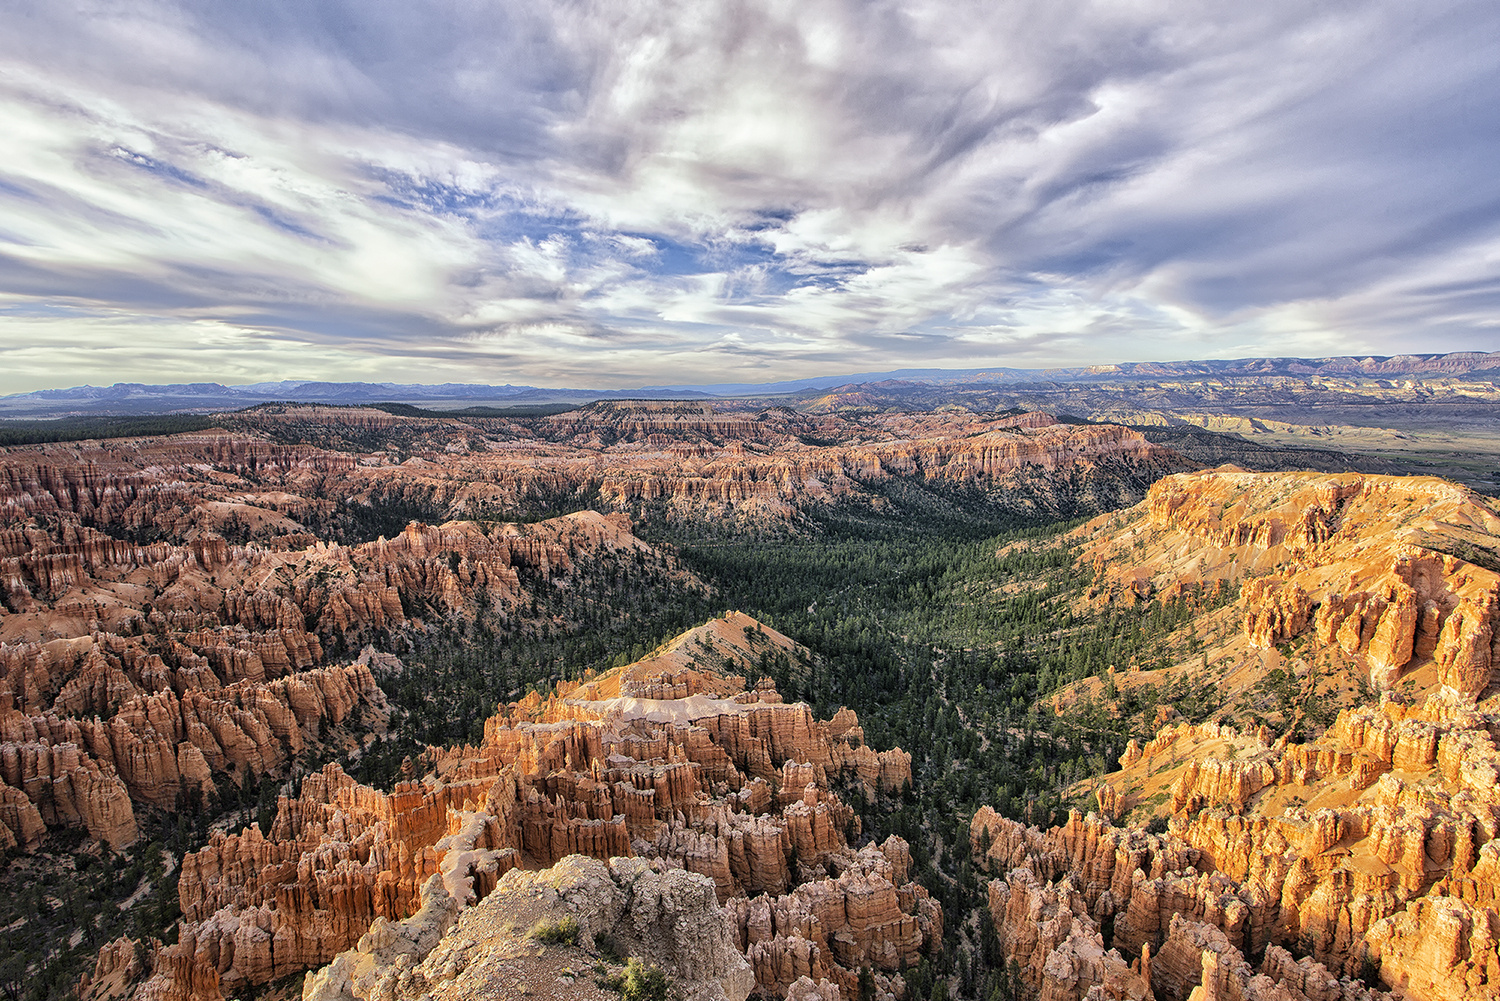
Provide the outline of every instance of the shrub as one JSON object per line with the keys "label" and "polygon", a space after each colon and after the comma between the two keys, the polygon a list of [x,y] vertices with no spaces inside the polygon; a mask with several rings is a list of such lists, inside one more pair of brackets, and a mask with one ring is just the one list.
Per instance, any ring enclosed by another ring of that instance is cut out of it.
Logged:
{"label": "shrub", "polygon": [[667,1001],[669,985],[666,975],[659,967],[642,962],[638,957],[631,957],[621,973],[601,978],[598,982],[600,986],[621,992],[623,1001]]}
{"label": "shrub", "polygon": [[554,922],[543,920],[536,923],[527,935],[534,940],[547,944],[577,945],[579,928],[575,919],[571,916],[566,916]]}

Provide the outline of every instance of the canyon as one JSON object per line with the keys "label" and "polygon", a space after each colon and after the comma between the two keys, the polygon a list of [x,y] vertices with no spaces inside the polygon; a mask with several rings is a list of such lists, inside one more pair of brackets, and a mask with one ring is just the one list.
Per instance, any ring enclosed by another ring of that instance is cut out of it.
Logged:
{"label": "canyon", "polygon": [[[1500,507],[1482,492],[1436,477],[1204,467],[1134,428],[1039,413],[889,410],[876,386],[803,407],[696,401],[611,401],[535,416],[426,416],[370,407],[268,404],[187,434],[0,448],[0,846],[15,871],[65,872],[141,852],[174,815],[202,821],[157,883],[177,904],[168,924],[93,943],[77,996],[148,1001],[463,999],[505,993],[617,997],[604,983],[631,956],[664,970],[681,997],[867,1001],[1176,999],[1254,1001],[1379,1001],[1500,997],[1500,701]],[[442,643],[539,658],[459,726],[460,741],[412,740],[414,714],[443,714],[431,666]],[[723,610],[787,579],[774,564],[806,550],[834,561],[830,587],[770,617]],[[611,648],[627,603],[645,595],[669,609],[717,607],[635,652]],[[966,567],[932,568],[920,549],[947,531],[993,540]],[[841,634],[863,568],[882,580],[875,614]],[[1048,788],[1015,785],[985,758],[1030,756]],[[972,631],[922,632],[895,610],[904,600]],[[1105,622],[1098,672],[1065,659]],[[586,671],[546,642],[565,634],[594,644]],[[1013,600],[1023,629],[984,632]],[[903,712],[900,748],[881,712]],[[267,789],[261,817],[236,805]]]}
{"label": "canyon", "polygon": [[[777,411],[720,413],[706,404],[603,404],[473,439],[466,425],[355,409],[270,406],[240,419],[254,431],[47,445],[0,452],[0,846],[35,847],[48,827],[77,827],[117,848],[136,840],[135,803],[163,809],[206,803],[220,783],[287,774],[292,762],[323,749],[348,749],[384,727],[384,696],[366,665],[333,663],[368,643],[484,612],[515,617],[542,581],[567,578],[579,553],[623,556],[646,550],[624,515],[584,511],[525,525],[464,520],[406,524],[388,538],[345,545],[319,538],[346,511],[393,504],[442,515],[522,508],[540,497],[592,494],[606,509],[661,504],[674,516],[791,520],[808,507],[850,501],[890,507],[872,486],[900,476],[1006,494],[1018,482],[1070,478],[1085,495],[1128,492],[1183,461],[1122,428],[1071,427],[1039,413],[988,420],[939,415],[852,422]],[[354,454],[269,438],[325,437],[368,433],[397,436],[413,454]],[[1077,499],[1050,488],[1022,501],[1070,507]]]}

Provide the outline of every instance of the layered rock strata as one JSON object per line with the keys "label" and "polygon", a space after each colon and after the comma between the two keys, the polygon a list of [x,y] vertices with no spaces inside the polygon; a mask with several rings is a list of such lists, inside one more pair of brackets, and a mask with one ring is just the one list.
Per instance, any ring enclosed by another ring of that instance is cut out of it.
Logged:
{"label": "layered rock strata", "polygon": [[0,523],[23,525],[29,520],[60,515],[96,527],[159,535],[167,539],[187,539],[206,531],[218,531],[230,518],[260,534],[303,530],[301,523],[335,506],[322,492],[331,479],[357,469],[357,457],[301,445],[276,444],[256,437],[213,431],[199,434],[0,449]]}
{"label": "layered rock strata", "polygon": [[505,707],[487,723],[481,745],[441,752],[428,775],[384,793],[357,784],[334,765],[306,778],[298,797],[282,797],[270,832],[217,833],[205,848],[184,858],[179,888],[184,919],[177,944],[160,949],[141,997],[162,999],[211,998],[329,962],[380,921],[398,922],[424,907],[434,877],[458,911],[487,896],[510,869],[548,867],[571,855],[642,859],[655,871],[686,870],[729,906],[730,926],[763,991],[781,995],[801,975],[854,991],[859,967],[874,967],[887,994],[900,970],[941,943],[941,908],[909,877],[910,853],[900,838],[855,853],[848,845],[859,821],[828,787],[834,775],[892,792],[910,782],[910,758],[900,751],[870,751],[851,712],[819,722],[804,703],[784,703],[766,680],[749,690],[726,667],[749,668],[761,652],[793,649],[788,639],[737,612],[689,632],[642,662]]}
{"label": "layered rock strata", "polygon": [[[590,497],[596,504],[621,510],[664,507],[678,517],[753,520],[795,518],[800,511],[834,503],[889,504],[882,486],[893,478],[909,478],[941,488],[985,491],[993,502],[1026,510],[1065,514],[1113,507],[1136,499],[1158,477],[1196,465],[1120,426],[1063,424],[1047,414],[889,413],[814,415],[782,407],[743,409],[727,403],[616,401],[534,421],[400,421],[375,436],[400,444],[402,460],[389,451],[365,454],[353,470],[333,474],[347,498],[398,498],[442,506],[453,517],[484,508],[514,510],[560,497]],[[298,435],[309,435],[313,424],[337,436],[351,416],[326,408],[316,417],[302,417],[292,425]],[[275,430],[277,417],[257,417],[254,427]]]}
{"label": "layered rock strata", "polygon": [[[621,510],[660,503],[687,517],[783,518],[832,502],[886,503],[879,487],[893,476],[990,493],[994,502],[1057,514],[1101,509],[1139,498],[1152,480],[1195,465],[1129,429],[1113,425],[1066,425],[1045,414],[906,413],[809,415],[782,408],[745,409],[696,403],[685,405],[620,401],[535,421],[415,419],[340,408],[271,409],[226,420],[239,431],[0,449],[0,524],[24,525],[29,518],[66,517],[108,532],[185,540],[210,531],[263,539],[317,532],[344,506],[397,501],[453,519],[488,510],[519,510],[565,497],[586,497]],[[265,436],[337,442],[344,451],[269,442]]]}
{"label": "layered rock strata", "polygon": [[[1457,696],[1433,696],[1417,707],[1387,697],[1380,705],[1346,710],[1316,744],[1268,743],[1268,734],[1214,725],[1169,727],[1144,747],[1132,744],[1121,760],[1123,770],[1106,778],[1098,797],[1123,815],[1164,789],[1170,814],[1169,831],[1158,835],[1074,813],[1065,826],[1042,833],[980,810],[971,827],[974,849],[999,877],[990,884],[991,909],[1003,940],[1036,986],[1073,998],[1122,969],[1123,959],[1100,966],[1090,949],[1064,943],[1070,928],[1039,939],[1027,929],[1027,916],[1051,910],[1089,921],[1080,935],[1090,943],[1101,925],[1110,928],[1109,944],[1135,959],[1158,997],[1248,998],[1277,997],[1260,978],[1303,984],[1289,998],[1373,998],[1386,988],[1431,1001],[1500,996],[1500,919],[1494,892],[1500,872],[1500,753],[1494,743],[1500,720]],[[1248,956],[1262,956],[1259,974],[1249,972]]]}

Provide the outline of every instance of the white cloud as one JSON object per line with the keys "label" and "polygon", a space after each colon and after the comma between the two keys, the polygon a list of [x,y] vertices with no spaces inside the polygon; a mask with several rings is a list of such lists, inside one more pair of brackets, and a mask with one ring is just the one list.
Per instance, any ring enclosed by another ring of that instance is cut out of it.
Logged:
{"label": "white cloud", "polygon": [[[434,378],[628,385],[748,371],[758,378],[923,364],[1004,365],[1239,355],[1491,347],[1500,286],[1500,110],[1488,97],[1500,84],[1500,10],[1481,3],[1314,5],[915,2],[541,3],[374,5],[323,0],[217,9],[211,20],[177,4],[143,2],[86,17],[63,4],[17,2],[0,15],[0,297],[0,392],[115,378],[153,381],[182,378],[409,377],[414,364]],[[62,352],[49,368],[40,329]]]}

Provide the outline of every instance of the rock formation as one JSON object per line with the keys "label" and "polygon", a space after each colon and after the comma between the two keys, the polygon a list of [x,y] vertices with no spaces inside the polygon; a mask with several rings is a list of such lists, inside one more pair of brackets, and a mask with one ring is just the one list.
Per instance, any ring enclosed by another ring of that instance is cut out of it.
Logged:
{"label": "rock formation", "polygon": [[[72,825],[119,845],[134,839],[133,802],[162,807],[201,799],[220,779],[276,774],[308,744],[319,744],[361,702],[359,726],[374,725],[382,710],[367,678],[317,672],[343,652],[433,619],[516,610],[528,599],[523,577],[568,575],[576,553],[642,549],[623,517],[584,512],[536,525],[486,528],[471,520],[409,526],[391,538],[347,547],[316,536],[362,506],[394,501],[446,515],[522,508],[541,499],[583,494],[621,510],[662,503],[680,516],[789,518],[808,505],[888,503],[873,487],[895,476],[989,493],[1033,509],[1062,510],[1139,493],[1149,481],[1184,464],[1124,427],[1066,425],[1040,413],[987,419],[964,414],[804,415],[782,408],[725,412],[707,404],[647,404],[619,402],[528,423],[413,419],[371,410],[276,406],[228,420],[237,430],[0,449],[0,780],[0,844],[34,845],[46,826]],[[908,766],[851,735],[815,765],[853,771],[871,789],[891,786]],[[1452,628],[1454,649],[1476,645],[1478,624]],[[346,451],[280,442],[293,438],[334,443]],[[54,786],[60,795],[44,803],[33,796]],[[401,441],[399,461],[382,443]]]}
{"label": "rock formation", "polygon": [[238,425],[303,438],[328,437],[399,443],[404,459],[371,448],[354,469],[330,474],[345,496],[365,500],[395,496],[441,506],[449,517],[487,508],[514,510],[548,498],[589,496],[620,511],[661,505],[678,517],[751,520],[795,518],[800,510],[834,503],[889,504],[878,488],[895,476],[947,488],[985,491],[999,505],[1062,514],[1104,509],[1139,498],[1153,479],[1197,465],[1119,425],[1068,425],[1041,413],[1004,416],[951,413],[810,414],[781,407],[746,409],[730,403],[607,401],[537,421],[452,421],[376,418],[329,408],[298,408],[296,418],[264,412],[236,419]]}
{"label": "rock formation", "polygon": [[742,952],[748,956],[757,984],[767,993],[779,996],[798,980],[834,983],[845,998],[858,998],[857,972],[865,967],[895,974],[942,945],[942,908],[918,885],[907,881],[911,860],[908,845],[893,835],[883,845],[868,845],[851,860],[840,859],[835,865],[848,865],[837,877],[805,882],[785,896],[738,897],[725,906]]}
{"label": "rock formation", "polygon": [[[897,476],[1024,500],[1031,508],[1060,510],[1139,493],[1150,480],[1182,465],[1181,459],[1120,427],[1066,425],[1040,414],[981,419],[964,414],[809,416],[782,409],[720,412],[708,405],[614,403],[528,424],[500,423],[481,441],[471,424],[314,407],[272,408],[233,421],[241,430],[0,449],[0,795],[0,843],[36,844],[38,826],[73,825],[120,845],[135,837],[131,802],[170,808],[183,797],[199,801],[219,779],[272,774],[350,714],[349,695],[363,702],[361,726],[380,716],[373,686],[358,676],[318,674],[338,653],[431,619],[518,609],[527,597],[524,575],[567,575],[576,552],[641,548],[624,519],[587,512],[535,525],[489,529],[469,520],[410,526],[390,539],[348,546],[318,541],[315,534],[361,504],[396,501],[450,514],[527,506],[533,499],[585,493],[622,510],[660,502],[681,516],[790,517],[807,505],[888,503],[872,487]],[[852,771],[870,789],[892,786],[907,766],[850,735],[814,765]],[[377,447],[364,454],[265,440],[294,428],[305,439],[344,442],[343,436],[400,437],[414,451],[399,462]],[[1474,647],[1481,627],[1451,628],[1453,649]],[[61,794],[44,804],[32,797],[43,786]],[[25,793],[34,812],[4,789]]]}
{"label": "rock formation", "polygon": [[[553,866],[570,856],[639,860],[633,870],[611,861],[613,874],[688,872],[727,909],[730,939],[746,953],[760,989],[780,996],[803,975],[853,991],[860,966],[877,967],[887,994],[900,969],[941,945],[942,909],[909,876],[910,854],[900,838],[853,852],[848,843],[859,822],[828,786],[832,776],[871,783],[871,792],[898,790],[910,782],[909,756],[869,750],[852,712],[819,722],[804,703],[784,703],[766,679],[747,691],[742,675],[767,650],[797,653],[788,639],[735,612],[683,635],[643,661],[506,706],[486,724],[482,744],[437,753],[428,775],[384,793],[357,784],[333,764],[304,780],[298,797],[282,797],[270,832],[216,833],[206,848],[185,857],[178,889],[184,918],[178,943],[158,950],[142,998],[209,998],[329,962],[346,949],[379,954],[396,923],[421,910],[440,925],[493,892],[510,870]],[[341,983],[352,958],[323,976]]]}
{"label": "rock formation", "polygon": [[[236,545],[202,529],[209,514],[224,507],[254,521],[208,487],[198,494],[163,483],[164,472],[130,471],[115,443],[115,461],[46,462],[22,449],[0,455],[0,513],[28,520],[0,531],[0,841],[35,848],[47,826],[75,826],[118,847],[135,839],[134,803],[165,809],[203,803],[220,780],[282,775],[298,755],[337,739],[355,740],[384,725],[385,699],[366,667],[323,667],[331,651],[346,650],[436,617],[471,617],[486,610],[514,611],[527,597],[521,572],[543,579],[568,575],[577,553],[644,550],[623,517],[586,512],[528,526],[482,527],[472,522],[409,526],[395,537],[355,546],[282,538]],[[321,476],[355,468],[341,457],[224,437],[136,443],[134,459],[209,468],[222,477],[267,476],[270,470]],[[168,500],[202,514],[183,543],[131,544],[83,522],[125,528],[162,527],[157,504]],[[279,503],[304,514],[317,504],[278,494]]]}
{"label": "rock formation", "polygon": [[[1192,653],[1173,666],[1121,665],[1110,681],[1124,688],[1186,673],[1219,690],[1218,722],[1172,723],[1173,707],[1159,706],[1155,737],[1127,745],[1117,772],[1091,783],[1100,811],[1043,832],[981,810],[973,820],[973,847],[992,873],[988,899],[1004,950],[1043,998],[1137,997],[1146,989],[1157,999],[1450,999],[1500,996],[1500,929],[1490,869],[1500,848],[1499,718],[1492,698],[1497,608],[1500,604],[1500,517],[1492,500],[1438,479],[1308,473],[1246,473],[1229,467],[1162,478],[1139,506],[1091,521],[1072,535],[1094,576],[1084,600],[1113,606],[1178,601],[1192,620],[1176,637]],[[1279,734],[1260,722],[1278,683],[1299,697]]]}
{"label": "rock formation", "polygon": [[1500,518],[1493,501],[1454,484],[1433,478],[1304,473],[1253,473],[1224,469],[1168,476],[1152,486],[1146,499],[1130,511],[1100,518],[1078,530],[1086,561],[1095,566],[1095,600],[1135,602],[1143,597],[1170,597],[1196,585],[1243,584],[1239,601],[1243,633],[1251,648],[1269,648],[1303,638],[1319,649],[1353,658],[1373,686],[1388,689],[1409,675],[1424,688],[1443,687],[1463,695],[1481,696],[1490,685],[1500,622],[1500,575],[1494,571]]}
{"label": "rock formation", "polygon": [[680,996],[695,1001],[745,1001],[755,980],[734,943],[710,881],[701,876],[634,858],[595,859],[572,854],[540,872],[513,870],[477,905],[460,909],[436,876],[423,889],[423,908],[409,919],[392,923],[379,919],[352,949],[304,983],[305,1001],[348,1001],[377,997],[400,1001],[422,997],[483,997],[496,988],[514,988],[516,981],[572,987],[592,959],[567,943],[541,944],[527,931],[573,919],[581,946],[606,938],[616,947],[663,969]]}

